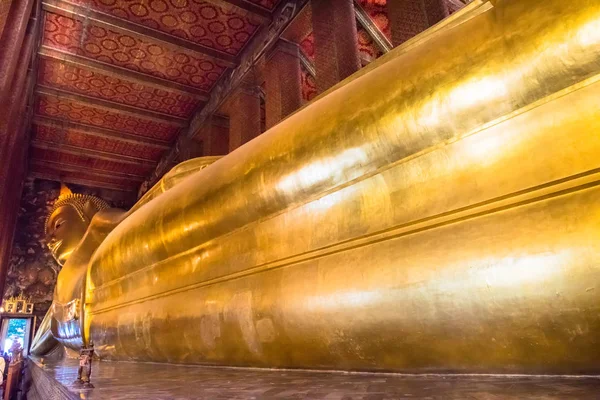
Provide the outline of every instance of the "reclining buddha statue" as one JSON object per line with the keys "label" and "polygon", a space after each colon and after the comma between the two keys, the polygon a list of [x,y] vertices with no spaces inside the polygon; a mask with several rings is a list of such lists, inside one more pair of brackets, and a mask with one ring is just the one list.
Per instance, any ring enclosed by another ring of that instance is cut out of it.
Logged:
{"label": "reclining buddha statue", "polygon": [[113,210],[90,198],[71,197],[60,201],[47,222],[50,249],[64,266],[58,280],[54,303],[33,350],[38,355],[50,350],[53,340],[75,349],[91,341],[103,359],[240,366],[411,372],[534,373],[596,373],[600,371],[600,144],[600,2],[593,0],[475,0],[461,11],[395,49],[325,93],[259,137],[218,160],[190,160],[160,182],[128,212]]}

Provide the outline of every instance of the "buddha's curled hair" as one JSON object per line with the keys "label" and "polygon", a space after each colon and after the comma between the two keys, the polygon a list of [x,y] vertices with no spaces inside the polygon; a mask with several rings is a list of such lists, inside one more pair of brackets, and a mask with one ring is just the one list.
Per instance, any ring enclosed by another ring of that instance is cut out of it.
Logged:
{"label": "buddha's curled hair", "polygon": [[97,212],[111,207],[106,201],[95,196],[82,194],[67,194],[69,195],[59,197],[54,204],[45,221],[45,230],[47,230],[47,224],[50,217],[58,208],[67,205],[73,207],[77,212],[79,216],[84,222],[88,222],[85,217],[85,212],[84,212],[86,204],[89,203],[96,209]]}

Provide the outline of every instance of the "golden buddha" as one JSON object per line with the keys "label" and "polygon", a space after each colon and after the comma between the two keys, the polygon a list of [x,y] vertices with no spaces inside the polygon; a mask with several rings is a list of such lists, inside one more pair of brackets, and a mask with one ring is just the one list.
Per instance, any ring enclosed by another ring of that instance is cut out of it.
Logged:
{"label": "golden buddha", "polygon": [[[54,318],[59,315],[65,305],[75,314],[67,317],[75,322],[79,317],[77,307],[87,271],[87,261],[103,238],[96,238],[100,217],[94,218],[98,212],[109,208],[108,202],[93,196],[77,194],[73,194],[66,186],[62,185],[59,197],[53,206],[45,223],[46,235],[48,246],[57,263],[63,267],[57,278],[53,305],[41,326],[33,347],[34,352],[43,353],[50,351],[57,342],[48,334],[52,331],[54,337],[64,339]],[[80,337],[79,326],[75,323],[70,327],[76,330],[75,337]],[[81,342],[76,340],[75,346],[69,346],[76,348]],[[110,215],[115,211],[105,211]],[[87,254],[87,260],[81,259]]]}
{"label": "golden buddha", "polygon": [[[96,213],[78,247],[73,249],[59,225],[54,232],[58,258],[67,260],[57,286],[51,331],[60,342],[73,347],[92,339],[100,357],[109,359],[248,366],[427,372],[597,373],[600,369],[600,224],[600,107],[600,3],[594,0],[475,0],[468,7],[374,62],[259,137],[212,164],[168,186],[161,182],[127,214],[106,210]],[[57,209],[48,222],[76,220],[76,214]]]}

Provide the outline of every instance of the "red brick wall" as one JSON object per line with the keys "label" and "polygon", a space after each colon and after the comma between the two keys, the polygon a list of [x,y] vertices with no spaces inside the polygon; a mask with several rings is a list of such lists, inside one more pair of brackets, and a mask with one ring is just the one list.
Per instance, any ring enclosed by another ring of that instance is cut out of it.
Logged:
{"label": "red brick wall", "polygon": [[229,110],[230,125],[229,134],[229,151],[232,151],[261,134],[260,103],[259,96],[244,89],[237,89],[233,96]]}
{"label": "red brick wall", "polygon": [[423,0],[429,26],[432,26],[449,16],[449,11],[448,6],[446,0]]}
{"label": "red brick wall", "polygon": [[266,94],[265,98],[266,118],[266,129],[270,128],[292,113],[300,107],[302,103],[302,92],[300,62],[298,55],[298,49],[296,48],[296,54],[291,54],[283,50],[277,50],[268,61],[266,67],[266,80],[265,84]]}

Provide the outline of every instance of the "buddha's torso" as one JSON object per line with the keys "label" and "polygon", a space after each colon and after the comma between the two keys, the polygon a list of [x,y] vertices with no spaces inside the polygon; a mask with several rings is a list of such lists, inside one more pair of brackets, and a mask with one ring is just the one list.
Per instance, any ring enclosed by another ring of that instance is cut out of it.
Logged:
{"label": "buddha's torso", "polygon": [[53,312],[51,327],[53,336],[63,344],[73,349],[79,349],[82,345],[82,320],[85,316],[85,293],[87,276],[90,259],[109,233],[124,217],[125,213],[119,210],[113,209],[100,212],[94,216],[83,238],[68,259],[58,275],[52,308]]}

